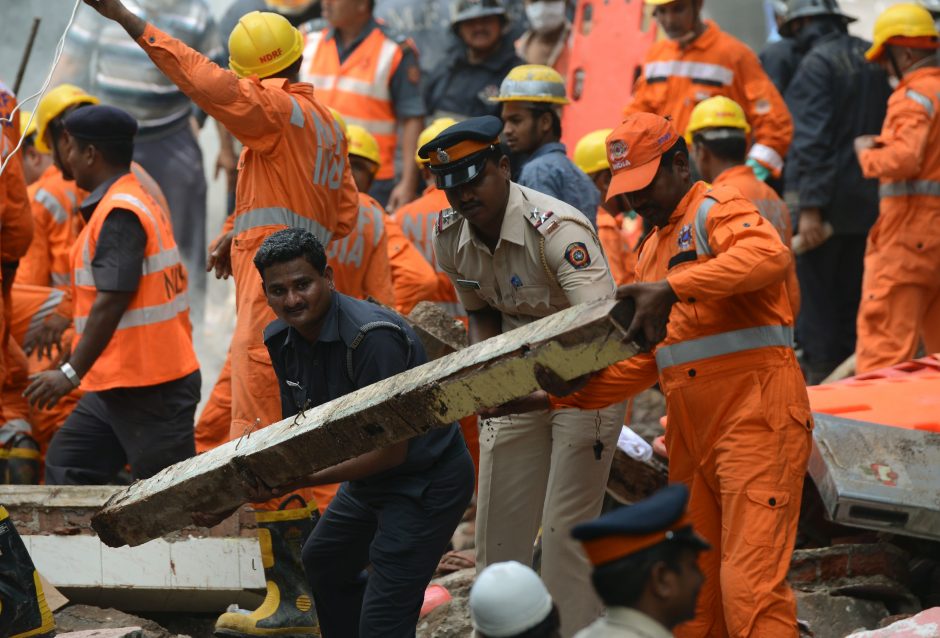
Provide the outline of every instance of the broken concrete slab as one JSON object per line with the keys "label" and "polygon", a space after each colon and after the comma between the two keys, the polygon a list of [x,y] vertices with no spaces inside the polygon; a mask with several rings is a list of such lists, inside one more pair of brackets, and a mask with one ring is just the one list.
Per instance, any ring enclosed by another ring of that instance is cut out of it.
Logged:
{"label": "broken concrete slab", "polygon": [[411,325],[422,342],[429,360],[435,360],[464,348],[468,345],[467,329],[463,323],[455,319],[437,304],[432,302],[422,301],[417,304],[406,318]]}
{"label": "broken concrete slab", "polygon": [[465,569],[432,581],[432,584],[439,584],[447,589],[452,598],[449,602],[436,608],[418,622],[416,633],[416,638],[465,638],[473,634],[469,609],[469,593],[476,576],[476,569]]}
{"label": "broken concrete slab", "polygon": [[656,457],[645,461],[634,459],[618,448],[614,453],[611,469],[606,488],[609,495],[618,502],[626,505],[635,503],[651,495],[658,490],[666,486],[668,482],[668,466]]}
{"label": "broken concrete slab", "polygon": [[815,638],[842,638],[853,632],[876,627],[881,619],[890,614],[882,602],[862,600],[843,596],[831,596],[825,592],[804,592],[796,591],[798,618],[808,626]]}
{"label": "broken concrete slab", "polygon": [[792,557],[788,580],[793,586],[803,589],[829,585],[836,582],[859,577],[880,576],[905,585],[910,584],[909,555],[905,551],[890,543],[867,543],[863,544],[845,544],[813,549],[805,549],[795,550]]}
{"label": "broken concrete slab", "polygon": [[97,631],[114,628],[133,628],[138,631],[139,638],[179,638],[155,622],[111,608],[104,608],[82,605],[70,605],[54,615],[60,638],[70,632]]}
{"label": "broken concrete slab", "polygon": [[935,638],[940,636],[940,607],[935,607],[923,611],[913,616],[895,622],[883,628],[853,633],[845,638]]}
{"label": "broken concrete slab", "polygon": [[524,396],[538,388],[534,370],[537,363],[548,367],[567,380],[601,369],[635,354],[638,348],[621,340],[632,315],[632,300],[621,301],[600,300],[571,308],[377,383],[291,418],[284,420],[201,455],[165,469],[152,478],[137,482],[115,494],[93,519],[93,526],[103,541],[110,546],[137,545],[192,524],[192,512],[223,513],[247,501],[248,486],[262,482],[271,486],[288,485],[311,473],[368,452],[448,424],[474,412]]}

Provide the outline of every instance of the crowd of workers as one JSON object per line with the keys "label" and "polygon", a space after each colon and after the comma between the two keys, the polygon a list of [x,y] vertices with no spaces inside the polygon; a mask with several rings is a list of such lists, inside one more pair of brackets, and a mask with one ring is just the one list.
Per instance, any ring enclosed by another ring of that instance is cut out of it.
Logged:
{"label": "crowd of workers", "polygon": [[[773,636],[797,636],[795,601],[785,579],[794,543],[813,424],[805,385],[820,382],[854,352],[858,372],[898,364],[922,349],[940,352],[940,71],[935,17],[920,4],[895,4],[877,19],[872,43],[850,35],[836,0],[792,0],[778,10],[781,40],[758,55],[702,15],[703,0],[645,0],[663,35],[649,50],[621,122],[601,122],[571,150],[561,143],[570,27],[564,0],[458,0],[449,8],[450,49],[443,51],[431,16],[408,39],[379,18],[373,0],[236,0],[218,26],[203,1],[84,0],[51,88],[29,115],[2,86],[3,152],[0,199],[4,339],[2,408],[5,479],[24,482],[41,457],[46,484],[103,484],[150,477],[164,467],[426,362],[424,348],[402,316],[429,300],[466,324],[471,345],[583,302],[614,296],[634,299],[637,311],[625,335],[644,351],[591,377],[564,383],[552,370],[539,370],[542,391],[312,475],[294,485],[252,487],[268,592],[258,609],[227,611],[216,622],[217,636],[413,636],[426,587],[470,501],[475,502],[476,567],[483,571],[471,597],[474,625],[482,636]],[[666,398],[670,488],[646,502],[597,518],[629,399],[656,385]],[[200,374],[190,323],[201,314],[203,270],[234,279],[236,324],[227,359],[198,421]],[[223,140],[216,167],[230,190],[229,213],[217,237],[207,243],[204,168],[196,133],[212,117]],[[535,545],[541,547],[539,576],[529,571]],[[211,525],[220,517],[194,514],[194,522]]]}

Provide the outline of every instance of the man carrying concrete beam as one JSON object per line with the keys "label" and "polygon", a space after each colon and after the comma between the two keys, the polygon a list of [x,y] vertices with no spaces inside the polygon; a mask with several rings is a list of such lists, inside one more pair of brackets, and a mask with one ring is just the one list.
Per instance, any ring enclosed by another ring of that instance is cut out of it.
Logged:
{"label": "man carrying concrete beam", "polygon": [[[278,13],[252,12],[242,17],[229,38],[231,72],[220,68],[199,53],[128,11],[120,0],[84,0],[98,12],[120,24],[154,62],[187,96],[244,144],[234,214],[226,220],[225,232],[213,244],[208,263],[219,276],[235,275],[237,321],[231,347],[231,439],[279,420],[280,406],[275,389],[277,381],[261,336],[264,328],[274,317],[267,305],[251,258],[266,236],[286,227],[306,228],[324,242],[347,235],[354,226],[358,215],[357,193],[349,167],[345,140],[328,109],[314,95],[313,86],[297,81],[302,62],[303,38],[299,31]],[[269,594],[254,615],[224,614],[215,627],[233,637],[292,633],[314,635],[315,620],[309,612],[309,599],[287,600],[278,595],[278,583],[301,580],[299,563],[292,566],[291,556],[276,556],[265,571]],[[298,498],[254,505],[267,521],[281,505],[293,510],[275,515],[285,533],[305,523],[315,505],[313,492]],[[290,552],[300,551],[295,537]]]}
{"label": "man carrying concrete beam", "polygon": [[[405,638],[413,636],[426,588],[472,496],[474,484],[473,465],[457,423],[363,455],[308,476],[288,489],[344,482],[333,501],[314,528],[303,549],[304,566],[317,609],[321,633],[327,638]],[[410,326],[396,312],[335,292],[323,245],[310,233],[300,229],[285,229],[267,237],[254,258],[268,302],[279,319],[265,329],[265,341],[279,380],[282,411],[286,418],[427,362],[424,347]],[[264,500],[287,492],[259,487],[255,499]]]}
{"label": "man carrying concrete beam", "polygon": [[[469,316],[469,339],[471,345],[582,302],[607,297],[614,293],[614,283],[595,230],[581,212],[562,201],[509,181],[509,162],[497,139],[503,126],[498,117],[483,116],[452,125],[418,150],[453,207],[439,213],[433,244],[440,268],[450,277]],[[476,537],[477,567],[512,560],[531,565],[535,537],[542,528],[542,578],[560,607],[563,636],[569,636],[595,619],[603,608],[589,584],[590,565],[570,535],[572,525],[600,514],[604,492],[626,407],[621,404],[598,411],[563,410],[485,420],[480,437],[480,461]]]}
{"label": "man carrying concrete beam", "polygon": [[[775,229],[735,188],[692,183],[686,144],[665,118],[645,112],[631,115],[606,138],[613,178],[607,196],[626,195],[632,208],[656,227],[641,246],[636,275],[638,283],[619,289],[619,296],[634,298],[637,310],[625,341],[640,335],[653,350],[610,367],[572,396],[531,401],[530,409],[597,408],[621,401],[659,382],[666,396],[669,421],[666,438],[670,481],[686,483],[690,489],[689,515],[695,527],[716,550],[700,557],[705,579],[695,619],[676,628],[676,637],[730,636],[734,638],[765,636],[797,638],[796,605],[786,578],[795,541],[805,472],[811,447],[812,418],[805,384],[792,347],[793,316],[785,283],[792,256]],[[544,384],[555,395],[569,393],[571,384]]]}

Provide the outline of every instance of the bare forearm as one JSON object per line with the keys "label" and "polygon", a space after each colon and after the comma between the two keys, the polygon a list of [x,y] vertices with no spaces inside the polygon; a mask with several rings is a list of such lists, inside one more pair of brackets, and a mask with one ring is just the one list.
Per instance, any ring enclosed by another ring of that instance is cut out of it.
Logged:
{"label": "bare forearm", "polygon": [[296,484],[296,488],[361,480],[389,470],[402,464],[406,459],[408,448],[408,440],[381,449],[372,451],[334,466],[310,475]]}
{"label": "bare forearm", "polygon": [[109,343],[118,325],[134,294],[133,292],[99,292],[89,314],[81,340],[70,358],[69,362],[80,377],[84,375],[90,369]]}
{"label": "bare forearm", "polygon": [[[401,145],[403,157],[409,158],[413,158],[417,149],[417,141],[422,129],[423,123],[421,117],[416,117],[403,120]],[[419,177],[417,165],[412,161],[403,162],[402,175],[402,182],[411,186],[417,191]]]}

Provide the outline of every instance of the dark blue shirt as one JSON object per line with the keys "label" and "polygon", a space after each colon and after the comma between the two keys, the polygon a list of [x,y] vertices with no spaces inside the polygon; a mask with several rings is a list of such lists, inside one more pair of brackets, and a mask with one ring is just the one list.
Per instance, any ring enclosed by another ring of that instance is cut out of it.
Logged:
{"label": "dark blue shirt", "polygon": [[576,166],[566,155],[566,148],[563,144],[556,142],[543,145],[530,155],[521,170],[517,183],[554,197],[580,210],[596,228],[596,215],[600,200],[599,190],[588,176]]}
{"label": "dark blue shirt", "polygon": [[[286,419],[304,409],[315,407],[427,362],[427,357],[422,344],[410,326],[397,314],[376,304],[359,300],[334,292],[329,310],[316,343],[312,344],[281,320],[274,321],[265,329],[264,338],[279,382],[283,415]],[[399,466],[363,480],[349,483],[352,489],[421,491],[428,481],[420,475],[443,458],[461,451],[465,446],[457,424],[433,430],[410,439],[406,460]],[[385,323],[368,331],[353,349],[361,327],[374,322]],[[347,357],[352,350],[352,375],[349,368]]]}

